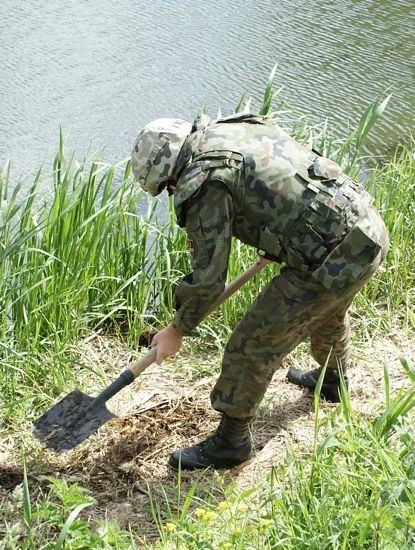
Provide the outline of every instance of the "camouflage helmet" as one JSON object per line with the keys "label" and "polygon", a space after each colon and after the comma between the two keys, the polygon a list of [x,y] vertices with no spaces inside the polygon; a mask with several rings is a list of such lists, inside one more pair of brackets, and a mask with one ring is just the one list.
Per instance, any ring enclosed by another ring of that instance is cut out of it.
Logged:
{"label": "camouflage helmet", "polygon": [[164,188],[167,182],[172,176],[178,155],[185,140],[191,132],[192,123],[181,119],[161,118],[153,121],[146,125],[136,139],[132,153],[132,170],[136,181],[138,181],[144,190],[154,196],[158,195]]}

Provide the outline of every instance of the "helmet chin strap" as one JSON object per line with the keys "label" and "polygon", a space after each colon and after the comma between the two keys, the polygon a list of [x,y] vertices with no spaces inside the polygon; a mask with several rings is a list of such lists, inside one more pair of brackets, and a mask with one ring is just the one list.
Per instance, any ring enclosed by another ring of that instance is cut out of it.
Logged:
{"label": "helmet chin strap", "polygon": [[158,186],[157,191],[157,195],[161,193],[167,186],[167,182],[165,181],[161,183]]}
{"label": "helmet chin strap", "polygon": [[169,179],[165,184],[167,191],[169,196],[173,195],[176,191],[177,185],[176,186],[176,181],[173,179]]}

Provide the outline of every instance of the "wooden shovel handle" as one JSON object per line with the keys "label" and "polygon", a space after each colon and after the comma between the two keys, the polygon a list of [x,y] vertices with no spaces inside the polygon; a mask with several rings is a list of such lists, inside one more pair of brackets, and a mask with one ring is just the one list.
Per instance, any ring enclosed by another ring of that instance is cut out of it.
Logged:
{"label": "wooden shovel handle", "polygon": [[[232,295],[264,268],[270,261],[260,257],[255,263],[227,285],[222,293],[209,311],[207,315],[211,313]],[[146,369],[150,365],[155,362],[157,353],[155,348],[153,348],[144,356],[136,362],[131,365],[128,370],[130,370],[134,377],[134,379]]]}
{"label": "wooden shovel handle", "polygon": [[232,295],[243,286],[265,267],[265,265],[271,263],[271,261],[261,257],[259,257],[254,264],[233,280],[227,285],[222,293],[209,311],[207,315],[211,314],[215,310]]}
{"label": "wooden shovel handle", "polygon": [[157,352],[155,348],[151,348],[149,352],[136,362],[132,364],[129,368],[133,375],[134,379],[141,373],[149,366],[156,361]]}

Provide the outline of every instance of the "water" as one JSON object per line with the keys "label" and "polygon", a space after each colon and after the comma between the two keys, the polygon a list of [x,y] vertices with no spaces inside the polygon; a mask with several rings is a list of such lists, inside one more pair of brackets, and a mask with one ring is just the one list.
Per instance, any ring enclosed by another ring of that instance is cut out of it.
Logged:
{"label": "water", "polygon": [[116,162],[129,156],[136,134],[146,122],[161,116],[192,118],[205,105],[214,115],[219,105],[224,113],[230,113],[244,91],[250,93],[257,107],[271,68],[278,61],[276,86],[285,85],[281,96],[296,107],[322,120],[327,117],[339,136],[345,135],[373,99],[391,91],[393,95],[384,117],[376,127],[368,146],[369,152],[376,155],[388,154],[400,140],[408,141],[414,127],[415,83],[415,13],[413,0],[388,1],[372,0],[325,0],[315,3],[299,0],[215,1],[177,0],[102,0],[98,2],[87,0],[2,0],[0,7],[0,164],[11,158],[14,177],[30,174],[41,165],[50,168],[57,148],[60,126],[66,139],[66,150],[81,158],[89,152],[102,151],[99,156],[105,161]]}

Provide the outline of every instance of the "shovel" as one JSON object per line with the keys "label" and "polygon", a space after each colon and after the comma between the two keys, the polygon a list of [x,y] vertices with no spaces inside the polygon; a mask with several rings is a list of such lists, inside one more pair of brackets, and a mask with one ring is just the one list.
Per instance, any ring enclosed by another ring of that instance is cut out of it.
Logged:
{"label": "shovel", "polygon": [[[106,408],[106,402],[125,387],[133,382],[135,378],[156,360],[156,348],[154,348],[127,369],[96,397],[91,397],[78,390],[72,391],[33,423],[33,432],[36,437],[41,440],[45,447],[58,451],[70,451],[89,437],[108,421],[116,416]],[[270,261],[260,258],[254,264],[225,287],[223,292],[213,306],[209,314],[246,283]]]}

